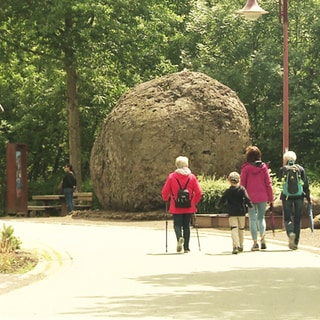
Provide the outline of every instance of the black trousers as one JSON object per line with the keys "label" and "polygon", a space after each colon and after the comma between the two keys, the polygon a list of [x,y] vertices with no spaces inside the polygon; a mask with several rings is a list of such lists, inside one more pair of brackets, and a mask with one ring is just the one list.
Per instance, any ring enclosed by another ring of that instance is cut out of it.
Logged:
{"label": "black trousers", "polygon": [[189,214],[173,214],[174,230],[176,235],[177,241],[178,241],[180,237],[184,237],[184,250],[189,250],[190,232],[190,226],[191,222],[192,214],[188,213]]}

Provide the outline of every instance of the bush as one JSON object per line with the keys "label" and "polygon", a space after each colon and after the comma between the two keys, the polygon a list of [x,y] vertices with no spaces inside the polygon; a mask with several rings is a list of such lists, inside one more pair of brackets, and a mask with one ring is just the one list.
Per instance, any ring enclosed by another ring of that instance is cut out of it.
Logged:
{"label": "bush", "polygon": [[13,235],[14,231],[13,227],[11,226],[6,227],[4,223],[1,233],[0,246],[0,253],[10,253],[20,249],[21,242],[18,238]]}
{"label": "bush", "polygon": [[38,256],[34,253],[19,251],[21,242],[18,238],[14,236],[14,230],[12,226],[6,227],[4,224],[1,232],[0,243],[0,274],[19,273],[23,273],[27,272],[36,266],[38,262]]}
{"label": "bush", "polygon": [[310,192],[311,196],[315,198],[320,199],[320,184],[317,182],[312,182],[309,187],[310,187]]}
{"label": "bush", "polygon": [[[211,213],[211,214],[224,212],[225,214],[227,208],[226,205],[220,207],[220,210],[216,209],[216,205],[225,190],[231,186],[226,178],[215,179],[215,177],[207,178],[199,175],[198,180],[203,192],[202,198],[197,206],[198,210],[198,213]],[[273,193],[275,198],[279,196],[281,192],[281,182],[278,181],[276,174],[270,171],[270,175],[272,182]],[[312,197],[315,198],[320,199],[320,183],[316,182],[309,182],[310,186],[310,192]]]}
{"label": "bush", "polygon": [[[203,192],[202,198],[200,202],[197,207],[198,209],[198,213],[218,213],[218,209],[216,209],[216,205],[223,193],[230,185],[226,178],[215,179],[215,177],[209,178],[204,177],[199,175],[198,180]],[[220,207],[219,212],[226,212],[226,205]]]}

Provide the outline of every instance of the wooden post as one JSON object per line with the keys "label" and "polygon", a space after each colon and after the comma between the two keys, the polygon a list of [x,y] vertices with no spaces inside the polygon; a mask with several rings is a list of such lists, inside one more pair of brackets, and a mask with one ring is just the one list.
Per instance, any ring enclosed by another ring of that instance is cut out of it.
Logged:
{"label": "wooden post", "polygon": [[25,144],[16,143],[18,144],[7,144],[6,149],[7,175],[7,214],[20,214],[27,215],[28,211],[28,207],[27,168],[27,149]]}

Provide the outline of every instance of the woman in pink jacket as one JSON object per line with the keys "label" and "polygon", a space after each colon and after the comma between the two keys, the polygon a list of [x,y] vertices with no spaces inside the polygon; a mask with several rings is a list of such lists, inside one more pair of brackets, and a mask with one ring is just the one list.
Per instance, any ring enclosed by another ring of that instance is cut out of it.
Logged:
{"label": "woman in pink jacket", "polygon": [[[169,211],[173,216],[174,229],[177,240],[177,252],[181,252],[183,247],[185,253],[190,252],[189,244],[190,236],[190,226],[192,214],[197,212],[196,204],[201,200],[202,191],[196,176],[192,174],[188,166],[188,158],[186,157],[180,156],[176,158],[176,166],[177,168],[174,172],[170,173],[162,189],[162,197],[164,201],[170,200]],[[180,185],[182,189],[187,189],[189,193],[190,205],[186,205],[185,207],[180,207],[180,205],[177,201],[178,199],[178,193],[180,189]]]}
{"label": "woman in pink jacket", "polygon": [[259,250],[259,244],[257,243],[258,231],[259,231],[261,238],[261,249],[266,249],[265,234],[266,227],[265,214],[267,203],[268,201],[272,207],[273,203],[273,196],[272,183],[270,178],[268,166],[261,161],[261,152],[257,146],[249,146],[246,150],[246,162],[242,165],[240,179],[240,184],[245,187],[253,205],[253,208],[248,208],[248,212],[250,225],[250,229],[253,242],[252,251],[256,251]]}

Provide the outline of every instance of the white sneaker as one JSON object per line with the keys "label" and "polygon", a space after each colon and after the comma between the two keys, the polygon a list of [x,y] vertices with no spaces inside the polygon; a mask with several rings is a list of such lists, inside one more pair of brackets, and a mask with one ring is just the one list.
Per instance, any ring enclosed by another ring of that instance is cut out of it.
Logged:
{"label": "white sneaker", "polygon": [[184,244],[184,238],[182,237],[180,237],[177,243],[177,252],[181,252]]}
{"label": "white sneaker", "polygon": [[292,250],[294,250],[295,246],[295,233],[290,233],[289,236],[289,248]]}

